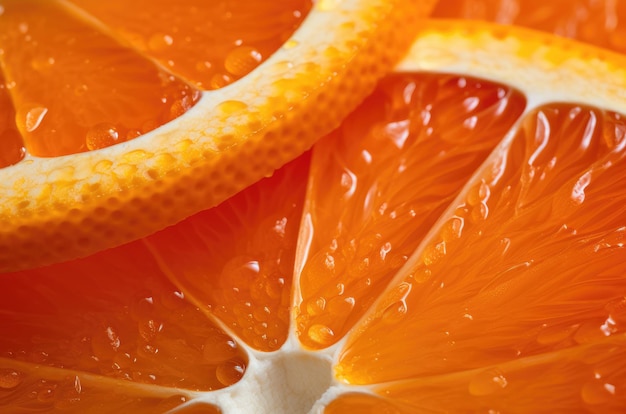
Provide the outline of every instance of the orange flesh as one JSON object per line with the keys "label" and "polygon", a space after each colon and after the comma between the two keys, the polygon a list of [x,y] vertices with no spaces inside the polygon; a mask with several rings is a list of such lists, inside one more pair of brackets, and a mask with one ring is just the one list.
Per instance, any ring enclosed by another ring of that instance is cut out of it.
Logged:
{"label": "orange flesh", "polygon": [[146,238],[145,242],[172,280],[197,303],[207,308],[252,348],[263,351],[275,351],[286,341],[289,325],[289,311],[295,251],[308,171],[308,154],[277,171],[274,176],[237,195],[218,207],[193,216],[184,222]]}
{"label": "orange flesh", "polygon": [[160,65],[175,73],[200,89],[217,89],[243,76],[268,57],[287,40],[308,13],[312,5],[311,0],[286,0],[278,2],[251,0],[229,0],[223,1],[181,0],[174,3],[161,1],[159,6],[152,0],[140,0],[133,2],[134,13],[119,13],[129,4],[124,0],[101,1],[97,0],[69,0],[74,4],[112,29],[115,35],[140,52],[158,61]]}
{"label": "orange flesh", "polygon": [[[496,411],[528,404],[521,412],[535,411],[536,400],[520,389],[543,380],[551,387],[559,387],[573,398],[573,406],[589,404],[598,412],[608,412],[626,404],[623,346],[626,339],[626,279],[622,273],[626,259],[626,207],[626,123],[621,115],[568,104],[553,104],[542,107],[524,118],[523,126],[511,144],[492,156],[445,215],[415,261],[396,280],[349,339],[338,364],[337,375],[348,383],[373,384],[415,378],[387,389],[425,410],[416,388],[443,390],[460,386],[464,395],[437,399],[442,405],[449,404],[452,411],[471,405],[476,397]],[[553,397],[542,408],[552,412],[565,406]],[[605,397],[593,395],[597,380],[609,390]],[[585,370],[576,375],[561,375],[558,370],[574,371],[580,368]]]}
{"label": "orange flesh", "polygon": [[525,101],[520,93],[505,87],[457,76],[399,74],[387,77],[379,87],[335,133],[315,146],[307,204],[303,222],[309,239],[305,256],[297,259],[305,264],[298,284],[304,299],[297,309],[297,328],[302,342],[309,348],[323,348],[333,344],[346,333],[371,305],[376,297],[411,254],[438,217],[454,198],[467,179],[479,166],[525,109]]}
{"label": "orange flesh", "polygon": [[[190,302],[181,291],[167,280],[145,247],[139,242],[102,253],[87,259],[25,273],[8,274],[0,278],[0,298],[2,305],[0,324],[9,335],[0,337],[0,369],[17,372],[18,383],[0,386],[16,393],[0,395],[0,406],[8,401],[29,401],[31,388],[19,386],[22,376],[29,372],[19,363],[26,362],[43,365],[36,374],[48,381],[40,389],[61,386],[59,379],[78,376],[84,383],[95,382],[88,373],[115,379],[99,386],[113,389],[129,382],[160,385],[189,389],[208,390],[222,388],[239,380],[245,369],[247,359],[235,342],[207,317],[206,313]],[[46,406],[57,404],[52,397],[40,402]]]}
{"label": "orange flesh", "polygon": [[626,53],[626,2],[611,0],[504,0],[441,0],[432,13],[432,17],[451,18],[478,19],[491,21],[506,24],[513,24],[528,27],[553,33],[566,37],[574,38],[622,53]]}
{"label": "orange flesh", "polygon": [[[377,395],[349,394],[332,403],[327,413],[396,410],[405,413],[442,408],[452,412],[520,407],[519,412],[584,407],[592,412],[618,412],[625,403],[626,279],[623,275],[626,206],[625,123],[619,114],[561,104],[548,105],[524,118],[522,131],[499,154],[489,155],[525,108],[525,99],[517,92],[488,82],[448,75],[398,74],[387,77],[372,96],[333,135],[322,140],[312,151],[221,205],[143,240],[78,261],[0,277],[0,325],[12,335],[0,337],[0,407],[50,407],[73,403],[77,412],[116,395],[114,403],[149,412],[190,399],[184,389],[217,389],[236,382],[244,373],[247,361],[239,343],[264,351],[274,351],[286,341],[293,291],[296,287],[295,328],[304,347],[318,349],[337,342],[352,328],[335,373],[342,382],[375,385]],[[442,212],[444,216],[417,257],[409,258]],[[133,383],[168,385],[177,389],[133,388]],[[220,323],[236,334],[232,338],[219,328]],[[462,190],[476,169],[480,173]],[[359,265],[368,261],[367,277]]]}
{"label": "orange flesh", "polygon": [[[44,157],[57,156],[98,149],[135,138],[179,116],[193,106],[200,96],[199,89],[219,88],[246,74],[277,49],[295,29],[311,6],[309,2],[302,1],[276,6],[260,6],[218,3],[211,8],[196,0],[177,5],[184,12],[178,15],[185,23],[170,21],[171,10],[154,6],[153,2],[132,5],[145,12],[127,14],[128,21],[122,21],[114,11],[126,7],[115,2],[76,1],[84,10],[58,2],[45,0],[5,0],[2,4],[2,18],[0,22],[0,65],[5,77],[3,88],[9,92],[15,115],[17,126],[23,140],[21,145],[14,134],[2,141],[3,160],[0,167],[15,163],[23,156],[15,148],[24,146],[30,154]],[[1,109],[7,105],[0,96]],[[272,30],[268,31],[264,24],[271,24]],[[203,22],[194,26],[193,21]]]}
{"label": "orange flesh", "polygon": [[19,162],[25,156],[25,149],[23,145],[22,139],[17,129],[15,122],[15,114],[4,79],[0,72],[0,168],[8,166]]}

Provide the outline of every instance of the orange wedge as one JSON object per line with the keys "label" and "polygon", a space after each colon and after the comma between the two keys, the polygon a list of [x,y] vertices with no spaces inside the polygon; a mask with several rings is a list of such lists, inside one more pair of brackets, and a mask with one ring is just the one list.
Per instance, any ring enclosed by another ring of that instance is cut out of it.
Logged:
{"label": "orange wedge", "polygon": [[0,277],[0,327],[11,334],[0,336],[0,407],[11,414],[31,410],[66,412],[275,413],[569,412],[620,413],[626,409],[626,191],[625,56],[532,30],[461,21],[427,22],[404,60],[335,131],[318,141],[311,150],[227,201],[141,240],[74,261]]}
{"label": "orange wedge", "polygon": [[407,0],[381,1],[317,1],[295,0],[279,3],[224,1],[209,6],[198,0],[188,0],[172,5],[145,1],[134,3],[135,12],[122,0],[106,2],[83,0],[4,0],[0,5],[0,67],[3,71],[0,98],[3,167],[0,171],[0,271],[27,268],[85,255],[146,235],[218,203],[307,150],[319,136],[331,130],[371,91],[378,79],[387,72],[409,45],[417,17],[429,11],[432,0],[416,5]]}

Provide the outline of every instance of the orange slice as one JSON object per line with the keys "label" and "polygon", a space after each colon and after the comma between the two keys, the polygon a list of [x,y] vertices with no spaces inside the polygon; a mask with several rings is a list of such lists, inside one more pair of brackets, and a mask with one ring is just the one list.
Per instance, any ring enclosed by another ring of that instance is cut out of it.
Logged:
{"label": "orange slice", "polygon": [[209,6],[198,0],[188,0],[175,6],[145,1],[134,5],[139,12],[127,12],[127,2],[4,0],[1,5],[0,28],[1,67],[4,81],[0,90],[2,149],[3,166],[0,172],[0,270],[7,271],[56,262],[91,253],[146,235],[220,202],[305,151],[321,135],[332,129],[374,86],[408,47],[417,17],[429,12],[429,0],[416,6],[407,1],[329,1],[249,2],[225,1]]}
{"label": "orange slice", "polygon": [[626,141],[624,56],[546,34],[518,28],[457,21],[426,23],[405,59],[333,133],[319,140],[311,150],[266,178],[217,206],[143,239],[75,261],[3,275],[0,279],[0,327],[11,334],[0,336],[0,405],[2,411],[228,413],[264,413],[569,412],[620,413],[626,408],[626,226]]}

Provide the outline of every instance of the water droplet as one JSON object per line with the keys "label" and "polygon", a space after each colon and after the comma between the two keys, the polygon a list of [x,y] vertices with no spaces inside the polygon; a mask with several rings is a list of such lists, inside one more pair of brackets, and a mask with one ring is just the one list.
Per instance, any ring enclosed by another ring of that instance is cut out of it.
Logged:
{"label": "water droplet", "polygon": [[257,322],[265,322],[269,321],[269,320],[272,315],[272,311],[266,306],[262,306],[264,307],[258,307],[253,309],[252,311],[252,315]]}
{"label": "water droplet", "polygon": [[193,98],[189,96],[185,96],[180,99],[175,100],[170,107],[169,112],[170,119],[174,119],[182,115],[190,109],[193,105]]}
{"label": "water droplet", "polygon": [[165,293],[161,296],[161,302],[166,309],[171,310],[182,309],[185,305],[185,297],[183,292],[178,291],[169,292]]}
{"label": "water droplet", "polygon": [[268,303],[268,299],[266,295],[266,287],[267,275],[261,273],[253,282],[249,288],[250,296],[254,303],[259,305]]}
{"label": "water droplet", "polygon": [[222,334],[218,334],[206,339],[202,347],[204,361],[208,363],[217,365],[229,360],[236,356],[238,348],[236,342],[227,336]]}
{"label": "water droplet", "polygon": [[163,324],[152,319],[142,321],[138,322],[138,331],[140,336],[144,341],[149,342],[153,340],[159,332],[163,331]]}
{"label": "water droplet", "polygon": [[475,206],[482,202],[484,202],[488,200],[490,193],[490,189],[488,185],[483,181],[473,186],[469,191],[467,197],[467,203],[471,206]]}
{"label": "water droplet", "polygon": [[482,372],[473,377],[468,386],[470,394],[474,396],[483,396],[490,395],[502,390],[508,385],[508,381],[501,371],[494,369],[490,369]]}
{"label": "water droplet", "polygon": [[245,371],[245,366],[242,362],[238,361],[229,361],[218,366],[216,370],[216,376],[218,380],[221,383],[226,386],[232,385],[241,379]]}
{"label": "water droplet", "polygon": [[169,35],[160,33],[155,33],[149,38],[148,42],[148,46],[150,50],[155,51],[160,51],[172,45],[174,41],[173,37]]}
{"label": "water droplet", "polygon": [[337,315],[343,317],[347,317],[348,315],[353,309],[355,305],[355,299],[352,297],[333,297],[328,303],[327,307],[327,311],[334,315]]}
{"label": "water droplet", "polygon": [[159,352],[158,348],[150,344],[143,344],[138,347],[138,353],[143,356],[146,357],[151,357],[155,355]]}
{"label": "water droplet", "polygon": [[54,407],[58,409],[66,409],[74,405],[80,401],[83,389],[79,376],[74,376],[73,378],[69,378],[56,389],[54,399]]}
{"label": "water droplet", "polygon": [[453,217],[446,222],[443,227],[441,232],[441,236],[444,242],[449,242],[457,239],[461,237],[464,224],[464,219],[459,217]]}
{"label": "water droplet", "polygon": [[139,299],[131,306],[130,313],[133,319],[137,321],[147,320],[152,318],[155,312],[154,305],[154,300],[152,296],[147,296]]}
{"label": "water droplet", "polygon": [[481,202],[473,208],[472,207],[471,214],[471,218],[474,223],[479,223],[483,221],[487,218],[489,209],[487,205],[483,202]]}
{"label": "water droplet", "polygon": [[103,329],[98,329],[93,335],[91,339],[91,350],[94,356],[101,360],[112,359],[118,350],[121,344],[121,341],[116,329],[112,326],[108,326]]}
{"label": "water droplet", "polygon": [[218,89],[226,86],[231,83],[232,83],[233,79],[232,77],[227,74],[220,73],[216,73],[210,79],[208,87],[211,89]]}
{"label": "water droplet", "polygon": [[22,374],[16,370],[10,369],[0,369],[0,389],[12,389],[18,386],[22,381]]}
{"label": "water droplet", "polygon": [[42,403],[51,403],[53,400],[55,395],[56,385],[50,385],[48,386],[44,384],[41,389],[37,392],[37,400]]}
{"label": "water droplet", "polygon": [[276,278],[271,278],[266,281],[265,286],[265,292],[268,298],[276,300],[281,298],[282,296],[285,285],[285,279],[281,277]]}
{"label": "water droplet", "polygon": [[544,345],[556,344],[565,340],[569,338],[575,332],[578,327],[577,325],[571,325],[567,326],[543,326],[537,335],[537,343]]}
{"label": "water droplet", "polygon": [[74,87],[74,94],[77,96],[84,96],[87,92],[89,88],[88,87],[86,84],[79,84]]}
{"label": "water droplet", "polygon": [[608,303],[604,308],[609,312],[609,316],[614,322],[617,325],[624,323],[626,323],[626,297],[624,298],[617,299]]}
{"label": "water droplet", "polygon": [[[157,406],[154,412],[169,412],[173,409],[179,406],[187,401],[187,397],[180,395],[176,395],[163,399]],[[176,412],[181,413],[177,409]]]}
{"label": "water droplet", "polygon": [[48,111],[46,107],[37,106],[32,108],[26,113],[25,118],[24,125],[27,132],[32,132],[36,130],[40,125]]}
{"label": "water droplet", "polygon": [[390,242],[386,242],[381,247],[379,251],[380,258],[384,261],[388,253],[392,250],[392,246]]}
{"label": "water droplet", "polygon": [[34,58],[31,62],[31,65],[32,69],[39,71],[43,71],[48,69],[53,65],[55,64],[55,59],[52,57],[44,58],[46,57],[36,57],[38,58]]}
{"label": "water droplet", "polygon": [[238,77],[244,76],[257,66],[262,60],[262,54],[256,49],[249,46],[240,46],[229,52],[225,59],[224,64],[225,69],[231,74]]}
{"label": "water droplet", "polygon": [[608,335],[603,331],[601,327],[602,323],[595,321],[589,321],[581,325],[574,334],[573,338],[578,344],[582,344],[591,343],[601,339]]}
{"label": "water droplet", "polygon": [[586,404],[595,405],[604,404],[610,401],[615,395],[616,387],[612,384],[606,383],[600,379],[595,379],[585,383],[581,390],[581,397]]}
{"label": "water droplet", "polygon": [[209,71],[212,67],[213,66],[211,62],[209,61],[200,61],[196,63],[195,67],[198,72],[204,73]]}
{"label": "water droplet", "polygon": [[446,244],[444,240],[440,242],[435,244],[430,244],[424,249],[423,258],[422,257],[423,263],[427,266],[431,266],[435,264],[441,260],[446,254]]}
{"label": "water droplet", "polygon": [[382,314],[381,318],[383,322],[390,324],[395,324],[399,322],[406,316],[408,309],[405,301],[403,299],[392,304],[385,309]]}
{"label": "water droplet", "polygon": [[333,256],[327,253],[325,256],[324,264],[327,269],[332,272],[335,268],[335,260]]}
{"label": "water droplet", "polygon": [[117,129],[114,125],[107,123],[100,123],[95,125],[87,131],[86,138],[86,144],[88,149],[93,151],[94,150],[107,147],[119,142],[119,135]]}
{"label": "water droplet", "polygon": [[329,345],[334,341],[335,335],[332,329],[327,326],[320,324],[315,324],[310,326],[307,332],[310,339],[315,342],[321,345]]}
{"label": "water droplet", "polygon": [[309,301],[308,302],[306,306],[307,313],[311,316],[316,316],[320,314],[324,311],[326,306],[326,302],[325,298],[321,297],[317,298]]}
{"label": "water droplet", "polygon": [[420,267],[413,271],[410,276],[416,283],[423,283],[431,279],[432,275],[432,271],[427,267],[421,266]]}

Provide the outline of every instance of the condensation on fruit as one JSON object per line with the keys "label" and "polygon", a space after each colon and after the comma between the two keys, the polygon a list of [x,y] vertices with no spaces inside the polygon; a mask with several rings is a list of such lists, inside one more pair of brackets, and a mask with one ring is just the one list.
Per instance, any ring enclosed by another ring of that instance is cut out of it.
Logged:
{"label": "condensation on fruit", "polygon": [[595,378],[583,384],[581,391],[581,398],[586,404],[593,405],[598,405],[605,404],[615,397],[617,390],[615,385],[604,381],[600,378]]}
{"label": "condensation on fruit", "polygon": [[9,369],[0,369],[0,389],[4,389],[7,390],[16,388],[22,382],[23,374],[17,370]]}
{"label": "condensation on fruit", "polygon": [[66,379],[58,384],[58,386],[55,390],[53,404],[54,408],[61,410],[69,408],[79,402],[81,399],[83,391],[83,387],[79,376],[74,376]]}
{"label": "condensation on fruit", "polygon": [[488,369],[476,374],[471,380],[468,385],[468,390],[471,395],[476,396],[484,396],[493,394],[503,390],[508,385],[508,381],[504,374],[497,369]]}
{"label": "condensation on fruit", "polygon": [[158,52],[174,44],[174,39],[171,35],[167,34],[159,33],[154,33],[149,37],[148,42],[148,48],[153,51]]}
{"label": "condensation on fruit", "polygon": [[238,352],[238,348],[236,342],[230,338],[224,335],[215,335],[206,339],[202,346],[203,356],[203,360],[208,363],[218,365],[234,358]]}
{"label": "condensation on fruit", "polygon": [[223,363],[218,366],[216,370],[216,377],[220,383],[226,386],[232,385],[237,382],[243,377],[245,370],[245,365],[242,361],[236,360],[231,360]]}
{"label": "condensation on fruit", "polygon": [[382,321],[389,324],[393,325],[399,323],[406,315],[408,310],[406,302],[407,301],[401,300],[390,305],[383,311],[382,316]]}
{"label": "condensation on fruit", "polygon": [[28,109],[24,117],[23,125],[26,132],[31,133],[33,132],[40,126],[48,112],[48,108],[41,106],[36,106]]}
{"label": "condensation on fruit", "polygon": [[120,142],[120,137],[116,126],[109,123],[99,123],[90,128],[87,132],[85,140],[87,148],[90,150],[94,150],[104,148]]}
{"label": "condensation on fruit", "polygon": [[225,69],[231,74],[238,77],[244,76],[257,66],[263,59],[263,57],[259,50],[250,46],[239,46],[230,51],[226,56],[224,63]]}
{"label": "condensation on fruit", "polygon": [[333,330],[329,327],[321,324],[313,324],[308,328],[307,333],[308,337],[313,341],[318,344],[323,345],[327,345],[331,343],[335,340],[335,334]]}

